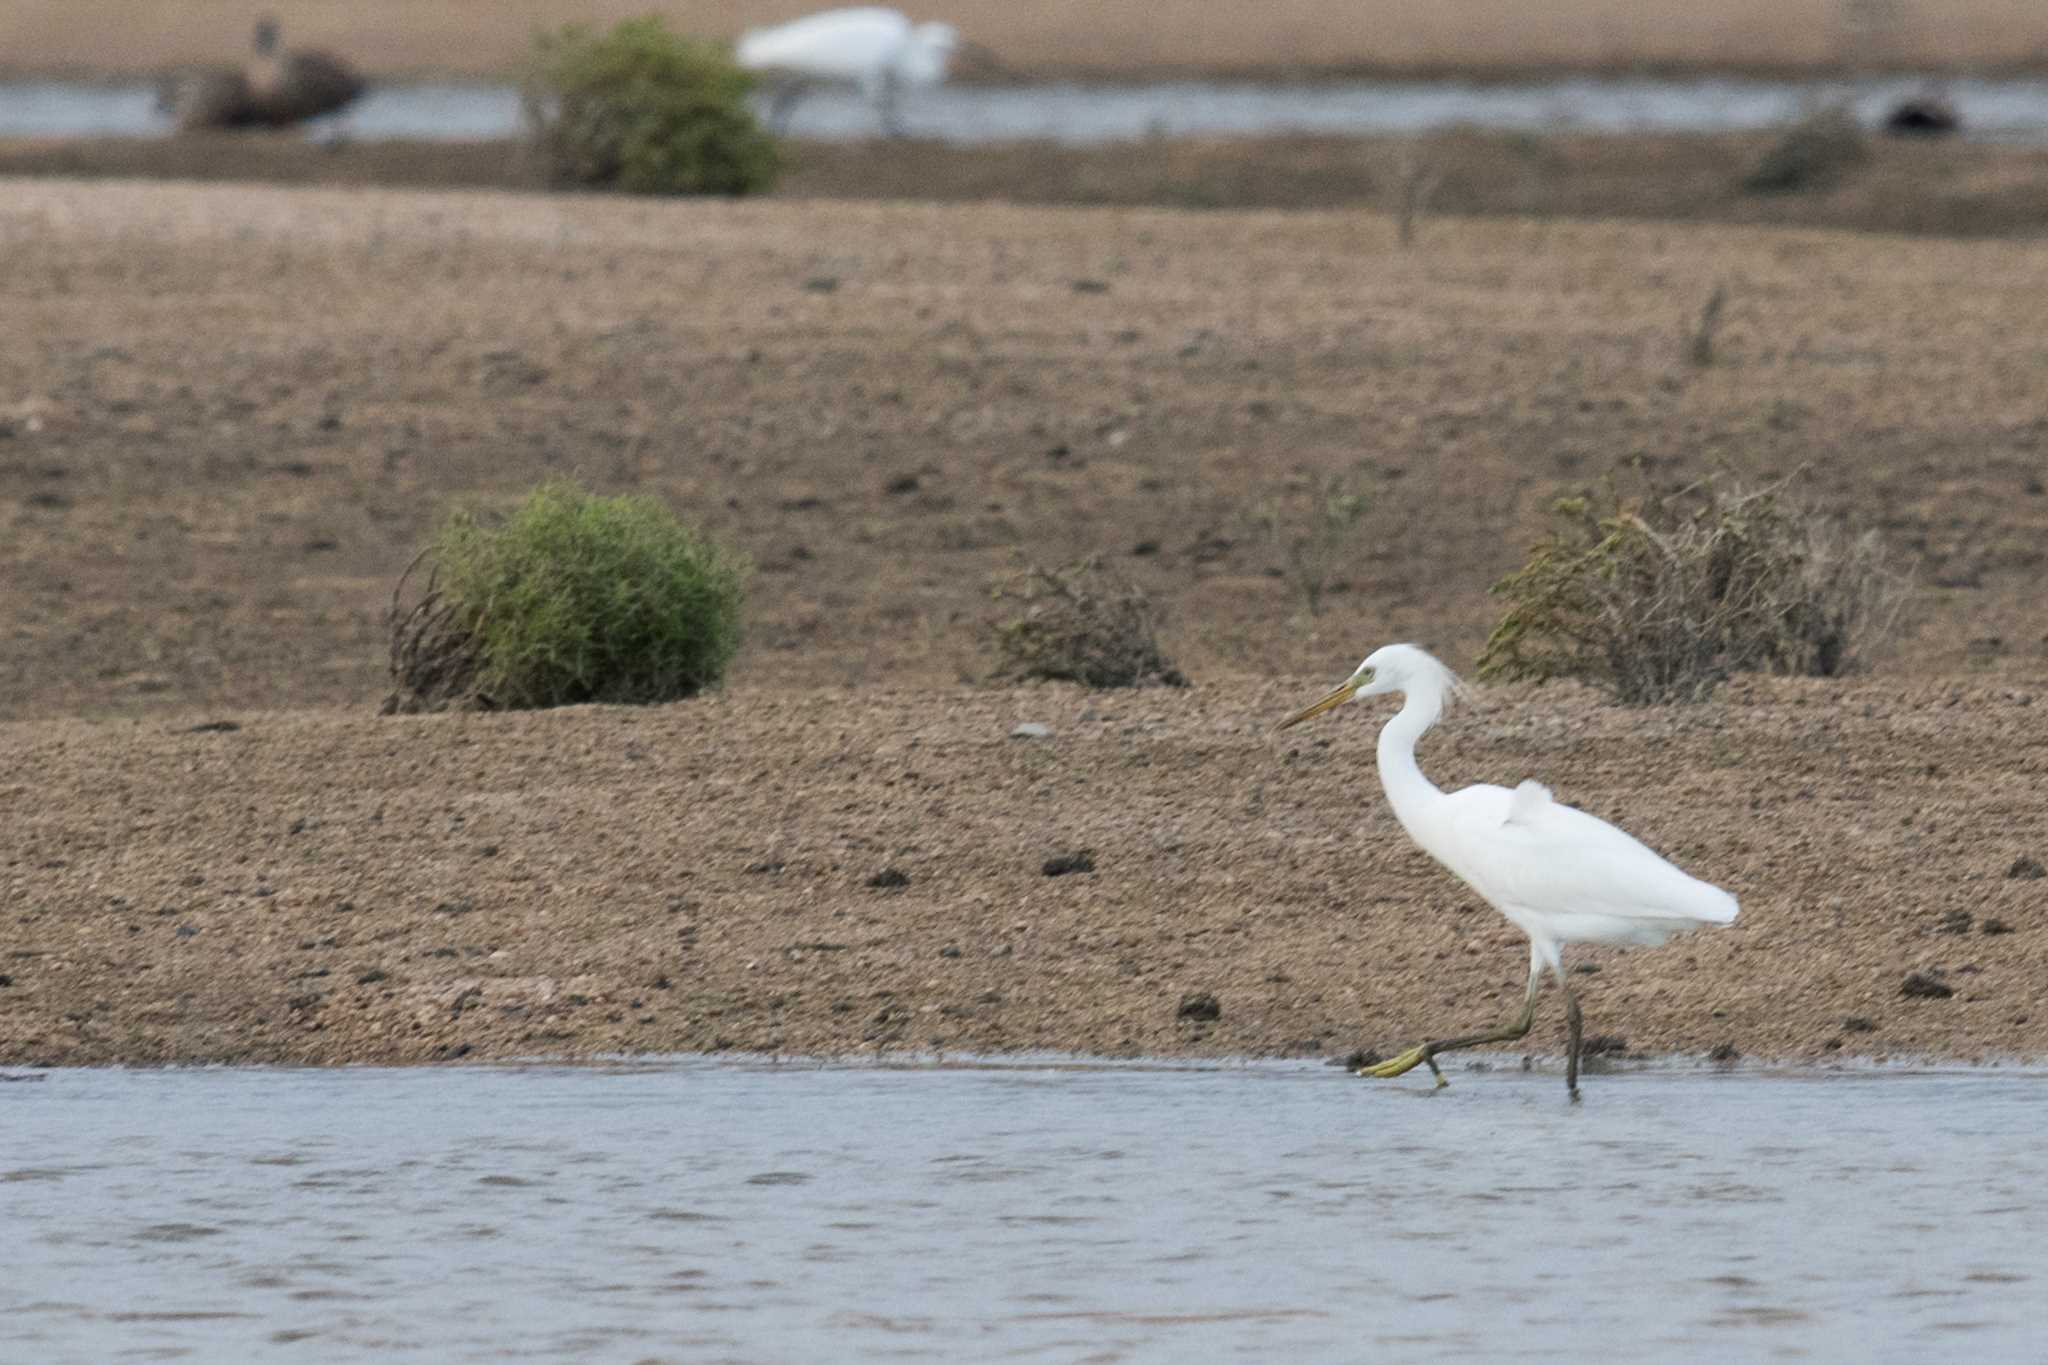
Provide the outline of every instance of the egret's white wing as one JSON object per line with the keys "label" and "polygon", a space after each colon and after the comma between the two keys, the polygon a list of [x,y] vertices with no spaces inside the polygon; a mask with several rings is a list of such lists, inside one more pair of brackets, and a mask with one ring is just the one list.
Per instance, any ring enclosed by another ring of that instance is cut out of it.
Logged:
{"label": "egret's white wing", "polygon": [[826,80],[871,81],[895,59],[910,35],[911,23],[900,11],[882,7],[855,7],[821,12],[777,26],[746,31],[735,46],[735,59],[740,66],[754,70],[780,70]]}
{"label": "egret's white wing", "polygon": [[1554,799],[1540,783],[1526,782],[1512,792],[1496,786],[1470,787],[1451,795],[1443,848],[1430,850],[1513,921],[1559,940],[1654,943],[1695,926],[1732,923],[1739,908],[1733,895],[1689,875],[1617,827]]}

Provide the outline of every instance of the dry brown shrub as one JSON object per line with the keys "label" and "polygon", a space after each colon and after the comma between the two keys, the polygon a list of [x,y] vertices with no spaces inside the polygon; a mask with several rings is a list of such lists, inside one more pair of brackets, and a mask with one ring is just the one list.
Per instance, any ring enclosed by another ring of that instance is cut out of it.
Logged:
{"label": "dry brown shrub", "polygon": [[480,635],[464,626],[468,612],[461,602],[450,597],[441,586],[438,566],[431,562],[431,551],[423,551],[406,569],[395,586],[386,619],[390,637],[390,671],[395,687],[379,707],[382,714],[410,714],[463,708],[473,704],[483,649]]}
{"label": "dry brown shrub", "polygon": [[1511,604],[1479,657],[1481,678],[1540,680],[1564,676],[1594,683],[1628,704],[1703,700],[1719,682],[1738,671],[1833,677],[1861,667],[1894,627],[1911,589],[1907,575],[1895,568],[1874,532],[1851,533],[1836,520],[1783,499],[1781,486],[1750,493],[1697,484],[1662,496],[1622,499],[1610,485],[1555,504],[1556,524],[1522,568],[1494,586]]}
{"label": "dry brown shrub", "polygon": [[996,599],[1021,607],[1021,613],[991,627],[997,658],[996,678],[1072,681],[1092,687],[1187,686],[1187,679],[1160,648],[1156,633],[1161,611],[1140,587],[1103,566],[1098,559],[1089,559],[1056,571],[1032,564],[996,588]]}
{"label": "dry brown shrub", "polygon": [[1869,158],[1868,139],[1852,110],[1840,105],[1831,105],[1815,110],[1793,123],[1763,154],[1743,179],[1743,188],[1752,193],[1766,194],[1789,193],[1824,187]]}

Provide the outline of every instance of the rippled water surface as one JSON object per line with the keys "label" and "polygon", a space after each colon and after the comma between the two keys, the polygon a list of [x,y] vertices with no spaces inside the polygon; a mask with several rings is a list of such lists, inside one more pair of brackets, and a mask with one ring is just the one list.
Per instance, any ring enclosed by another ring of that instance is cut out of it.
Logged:
{"label": "rippled water surface", "polygon": [[[1899,98],[1921,91],[1926,83],[1907,77],[1840,86],[1812,82],[1722,79],[1582,78],[1523,84],[1369,81],[1276,85],[1184,81],[1141,85],[946,86],[906,95],[901,110],[906,129],[915,135],[971,144],[1033,138],[1081,145],[1157,135],[1409,132],[1455,124],[1528,130],[1705,131],[1763,128],[1784,122],[1817,99],[1850,97],[1863,120],[1874,125]],[[353,109],[312,129],[315,137],[475,139],[510,136],[520,132],[520,99],[510,86],[420,84],[373,88]],[[0,135],[162,135],[172,128],[149,85],[110,86],[55,82],[0,83]],[[1970,79],[1943,83],[1971,136],[2048,143],[2048,79]],[[798,105],[788,130],[798,136],[826,139],[873,137],[879,130],[874,107],[852,90],[823,90]]]}
{"label": "rippled water surface", "polygon": [[1357,1080],[1320,1066],[1165,1067],[1046,1064],[888,1069],[690,1062],[587,1069],[76,1071],[0,1089],[0,1360],[1144,1361],[1569,1360],[2004,1360],[2037,1360],[2048,1271],[2048,1156],[2040,1134],[2047,1075],[2016,1070],[1798,1075],[1653,1071],[1591,1076],[1576,1108],[1555,1075],[1465,1070],[1449,1090]]}

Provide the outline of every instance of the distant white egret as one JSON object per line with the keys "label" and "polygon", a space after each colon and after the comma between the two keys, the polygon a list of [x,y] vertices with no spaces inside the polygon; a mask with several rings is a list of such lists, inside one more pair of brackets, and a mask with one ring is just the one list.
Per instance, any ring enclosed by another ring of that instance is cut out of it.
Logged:
{"label": "distant white egret", "polygon": [[1659,944],[1675,934],[1704,926],[1729,924],[1737,917],[1737,899],[1719,888],[1690,876],[1618,828],[1552,798],[1550,790],[1531,780],[1514,789],[1478,784],[1446,795],[1421,773],[1414,748],[1461,684],[1446,666],[1415,645],[1395,644],[1376,650],[1337,689],[1280,724],[1284,729],[1358,697],[1399,691],[1406,703],[1379,733],[1377,767],[1390,806],[1410,837],[1530,938],[1530,971],[1524,1007],[1516,1019],[1492,1031],[1427,1042],[1357,1074],[1390,1079],[1426,1063],[1440,1086],[1448,1084],[1434,1058],[1444,1051],[1522,1038],[1531,1028],[1543,967],[1548,966],[1566,997],[1569,1034],[1567,1087],[1575,1100],[1583,1039],[1580,1005],[1563,974],[1560,951],[1565,943]]}
{"label": "distant white egret", "polygon": [[902,12],[884,7],[854,7],[819,12],[781,25],[745,31],[734,48],[739,66],[775,77],[780,85],[771,102],[770,123],[779,130],[793,107],[815,83],[850,83],[858,86],[875,104],[883,127],[892,137],[902,132],[896,101],[902,89],[935,86],[944,80],[951,57],[961,43],[956,30],[946,23],[930,22],[914,25]]}

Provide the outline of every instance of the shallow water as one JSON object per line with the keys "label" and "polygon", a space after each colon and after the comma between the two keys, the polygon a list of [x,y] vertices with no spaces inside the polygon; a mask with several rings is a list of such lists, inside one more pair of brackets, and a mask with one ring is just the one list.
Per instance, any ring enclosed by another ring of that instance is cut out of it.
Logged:
{"label": "shallow water", "polygon": [[[1860,116],[1873,125],[1896,100],[1924,88],[1912,77],[1860,83],[1853,89],[1813,82],[1722,79],[1586,79],[1521,84],[1359,81],[1288,85],[1201,82],[1113,85],[946,86],[906,96],[901,108],[906,129],[916,135],[967,144],[1037,138],[1078,145],[1163,135],[1412,132],[1454,124],[1539,131],[1717,131],[1761,128],[1784,122],[1816,99],[1851,93]],[[309,130],[314,137],[473,139],[512,136],[520,131],[519,97],[509,86],[422,83],[375,88],[352,109]],[[23,82],[0,85],[0,135],[161,135],[171,131],[150,86]],[[1972,80],[1944,84],[1971,137],[2048,143],[2048,80]],[[826,90],[798,105],[789,132],[822,140],[870,137],[879,132],[873,107],[855,92]]]}
{"label": "shallow water", "polygon": [[1778,1075],[1661,1070],[1590,1076],[1584,1105],[1567,1106],[1558,1075],[1466,1070],[1441,1094],[1418,1082],[1364,1082],[1318,1065],[826,1067],[688,1062],[578,1069],[60,1071],[0,1093],[0,1359],[51,1363],[173,1359],[1174,1361],[1576,1359],[1602,1346],[1638,1359],[2034,1359],[2048,1264],[2048,1154],[2039,1138],[2045,1075],[2024,1071]]}

